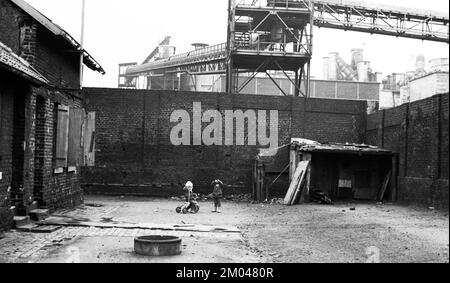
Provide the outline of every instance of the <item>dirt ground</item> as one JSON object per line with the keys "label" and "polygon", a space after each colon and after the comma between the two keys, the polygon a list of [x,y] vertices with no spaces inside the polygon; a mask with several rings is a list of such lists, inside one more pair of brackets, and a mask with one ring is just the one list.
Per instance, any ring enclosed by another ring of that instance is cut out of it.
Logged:
{"label": "dirt ground", "polygon": [[[293,206],[224,202],[222,214],[211,213],[212,203],[202,201],[200,213],[184,215],[175,213],[175,208],[181,202],[163,199],[106,197],[88,196],[85,201],[86,205],[74,210],[59,211],[54,215],[94,221],[108,221],[116,223],[133,224],[144,223],[148,225],[177,224],[217,225],[240,228],[241,233],[221,232],[167,231],[132,229],[100,229],[92,227],[66,227],[49,235],[39,235],[28,233],[7,232],[0,242],[0,261],[15,262],[68,262],[73,249],[81,262],[262,262],[293,262],[297,263],[310,262],[349,262],[362,263],[374,258],[368,252],[376,251],[375,258],[382,262],[449,262],[449,223],[448,212],[386,204],[380,205],[373,203],[342,203],[329,206],[312,204]],[[138,256],[133,252],[133,240],[136,235],[176,235],[183,239],[183,252],[179,257],[153,258]],[[17,238],[34,247],[22,253],[22,245],[17,243]],[[19,246],[10,248],[13,241]]]}

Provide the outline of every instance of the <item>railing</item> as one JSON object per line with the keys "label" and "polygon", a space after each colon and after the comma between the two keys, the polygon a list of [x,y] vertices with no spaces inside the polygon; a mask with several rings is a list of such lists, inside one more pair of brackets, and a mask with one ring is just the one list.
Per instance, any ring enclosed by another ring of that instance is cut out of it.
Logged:
{"label": "railing", "polygon": [[130,67],[126,70],[128,75],[132,74],[148,72],[150,71],[175,67],[191,64],[200,63],[204,61],[209,61],[220,60],[226,58],[226,43],[222,43],[216,45],[210,46],[200,49],[180,54],[175,55],[163,60],[154,61],[149,63],[134,67]]}
{"label": "railing", "polygon": [[295,9],[308,9],[313,6],[312,5],[312,1],[310,0],[237,0],[235,3],[236,6],[243,7],[261,7],[259,8],[266,7],[278,8]]}
{"label": "railing", "polygon": [[299,44],[291,42],[292,43],[268,42],[263,41],[251,42],[253,43],[247,42],[239,41],[235,42],[234,49],[236,50],[255,51],[259,53],[269,52],[273,53],[294,54],[299,54],[306,55],[310,54],[310,47],[306,44]]}
{"label": "railing", "polygon": [[169,62],[171,61],[184,60],[188,58],[196,58],[205,56],[205,57],[216,54],[227,51],[226,50],[226,43],[222,43],[215,45],[206,47],[201,49],[195,50],[188,52],[172,56],[170,58],[161,61]]}

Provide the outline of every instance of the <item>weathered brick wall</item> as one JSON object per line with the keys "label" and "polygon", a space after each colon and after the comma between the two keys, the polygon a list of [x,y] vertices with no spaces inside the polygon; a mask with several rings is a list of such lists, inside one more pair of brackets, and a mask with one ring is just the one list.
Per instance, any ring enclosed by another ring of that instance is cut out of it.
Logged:
{"label": "weathered brick wall", "polygon": [[[170,116],[174,110],[187,110],[192,115],[193,102],[202,102],[202,111],[211,110],[219,110],[224,117],[225,110],[278,110],[279,127],[278,144],[281,146],[289,143],[291,137],[302,137],[325,142],[361,142],[363,137],[366,103],[353,101],[332,101],[321,99],[310,99],[306,101],[302,98],[288,97],[242,95],[228,95],[220,93],[204,93],[88,88],[83,90],[86,97],[85,109],[96,112],[96,156],[95,167],[83,169],[82,180],[87,191],[117,194],[169,195],[179,193],[180,185],[191,179],[198,190],[208,192],[211,179],[222,178],[228,185],[228,192],[251,192],[252,164],[260,148],[256,146],[173,146],[170,141],[170,131],[177,123],[170,123]],[[272,164],[270,171],[279,172],[290,162],[288,152],[285,148],[279,151],[277,164]]]}
{"label": "weathered brick wall", "polygon": [[399,153],[399,200],[418,203],[440,207],[448,207],[448,120],[448,103],[449,93],[439,95],[391,109],[379,112],[368,116],[366,132],[366,143],[381,146]]}
{"label": "weathered brick wall", "polygon": [[4,78],[7,80],[0,83],[0,172],[2,172],[2,178],[0,181],[0,231],[6,228],[10,227],[12,216],[9,210],[7,197],[9,196],[8,189],[11,185],[12,177],[12,161],[13,125],[13,102],[14,94],[13,89],[10,83],[6,83],[11,79],[5,72],[0,71],[0,77]]}
{"label": "weathered brick wall", "polygon": [[[24,204],[25,211],[19,210],[18,213],[26,213],[30,204],[36,199],[40,204],[52,210],[74,206],[83,202],[83,192],[80,186],[79,177],[79,169],[75,172],[67,172],[67,167],[62,174],[54,174],[54,150],[55,102],[78,108],[82,108],[82,100],[79,93],[75,93],[50,91],[44,88],[31,87],[25,82],[1,71],[0,76],[7,80],[0,82],[0,171],[2,175],[0,182],[0,229],[10,228],[12,215],[9,207],[16,204]],[[8,188],[12,189],[8,194]]]}
{"label": "weathered brick wall", "polygon": [[[83,202],[83,195],[79,180],[79,169],[75,172],[68,172],[66,167],[63,173],[57,174],[54,173],[54,154],[55,132],[56,121],[55,108],[55,103],[59,103],[71,107],[78,108],[82,108],[82,100],[78,93],[55,91],[49,91],[43,88],[34,88],[33,91],[34,96],[39,96],[39,102],[40,110],[34,113],[34,120],[37,120],[33,127],[32,136],[32,140],[38,141],[37,148],[33,148],[33,152],[37,151],[30,161],[30,168],[34,167],[34,176],[33,180],[34,192],[40,192],[40,196],[44,205],[53,210],[60,208],[72,207]],[[37,139],[35,133],[39,134]],[[39,160],[34,160],[36,156]],[[36,126],[39,126],[36,132]]]}
{"label": "weathered brick wall", "polygon": [[33,19],[10,1],[6,0],[0,0],[0,41],[12,49],[14,53],[19,55],[26,60],[51,82],[55,86],[65,88],[79,89],[79,74],[80,58],[78,53],[70,51],[72,47],[60,37],[54,35],[44,27]]}
{"label": "weathered brick wall", "polygon": [[0,0],[0,41],[2,42],[12,49],[14,53],[19,54],[21,50],[20,35],[20,29],[23,25],[25,20],[29,19],[29,17],[25,17],[21,15],[20,9],[7,0]]}

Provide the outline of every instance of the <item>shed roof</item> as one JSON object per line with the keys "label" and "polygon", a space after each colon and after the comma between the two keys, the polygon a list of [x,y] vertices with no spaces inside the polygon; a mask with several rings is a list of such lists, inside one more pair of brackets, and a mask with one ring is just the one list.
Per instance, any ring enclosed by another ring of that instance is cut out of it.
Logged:
{"label": "shed roof", "polygon": [[346,143],[328,143],[324,144],[314,141],[302,139],[292,139],[291,143],[297,150],[302,152],[317,153],[332,153],[347,154],[370,155],[393,155],[392,151],[384,149],[374,146],[364,144]]}
{"label": "shed roof", "polygon": [[23,0],[9,0],[12,2],[29,15],[33,18],[48,30],[55,35],[60,37],[64,40],[68,42],[76,50],[78,50],[83,53],[83,63],[92,70],[100,72],[101,74],[105,74],[104,70],[101,66],[86,50],[82,49],[80,44],[68,33],[63,29],[41,13],[29,4]]}
{"label": "shed roof", "polygon": [[25,78],[33,83],[42,85],[43,84],[49,84],[49,81],[42,75],[37,71],[25,60],[19,56],[14,53],[11,48],[8,47],[1,42],[0,43],[0,67],[21,76]]}

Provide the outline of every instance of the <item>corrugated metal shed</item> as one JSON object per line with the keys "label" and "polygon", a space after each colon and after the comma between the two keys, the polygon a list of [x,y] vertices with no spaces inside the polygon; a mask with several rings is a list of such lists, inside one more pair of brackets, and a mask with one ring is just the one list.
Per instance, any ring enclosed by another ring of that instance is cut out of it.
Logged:
{"label": "corrugated metal shed", "polygon": [[368,155],[390,155],[394,154],[391,151],[383,149],[371,145],[348,143],[344,144],[340,143],[332,143],[322,144],[314,141],[302,139],[292,139],[292,146],[296,147],[298,151],[306,152],[339,153],[347,154]]}

